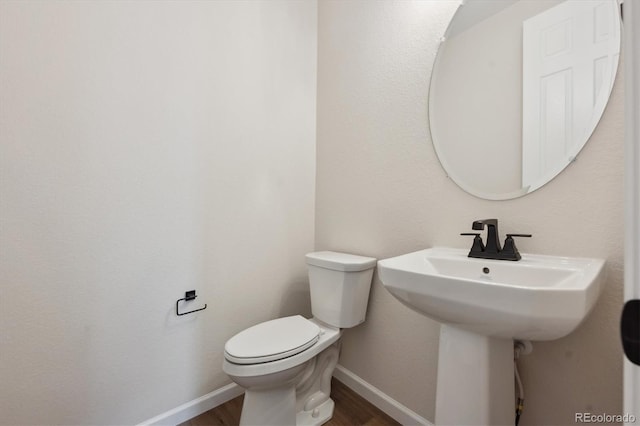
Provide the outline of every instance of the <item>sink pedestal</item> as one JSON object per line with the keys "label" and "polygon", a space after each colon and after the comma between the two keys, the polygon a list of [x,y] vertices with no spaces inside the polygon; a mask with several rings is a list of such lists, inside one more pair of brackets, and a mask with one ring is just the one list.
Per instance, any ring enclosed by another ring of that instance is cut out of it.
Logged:
{"label": "sink pedestal", "polygon": [[493,338],[461,329],[451,325],[443,324],[440,331],[435,420],[435,425],[513,425],[515,418],[515,399],[513,349],[513,339]]}

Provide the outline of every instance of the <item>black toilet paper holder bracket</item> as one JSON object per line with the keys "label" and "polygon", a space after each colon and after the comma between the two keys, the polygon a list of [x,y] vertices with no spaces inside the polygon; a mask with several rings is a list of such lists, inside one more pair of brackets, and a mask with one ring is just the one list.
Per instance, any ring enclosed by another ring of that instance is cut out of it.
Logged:
{"label": "black toilet paper holder bracket", "polygon": [[201,311],[207,308],[207,304],[205,302],[204,306],[198,309],[193,310],[185,312],[180,313],[179,306],[181,301],[191,301],[197,298],[196,292],[195,290],[185,291],[185,297],[177,300],[176,303],[176,315],[180,316],[185,315],[196,312]]}

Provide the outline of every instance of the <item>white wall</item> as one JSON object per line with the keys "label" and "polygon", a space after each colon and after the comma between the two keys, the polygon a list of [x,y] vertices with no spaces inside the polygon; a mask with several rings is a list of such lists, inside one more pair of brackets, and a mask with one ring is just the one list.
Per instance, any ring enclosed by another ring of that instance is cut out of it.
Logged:
{"label": "white wall", "polygon": [[[457,3],[446,1],[352,1],[326,0],[319,3],[316,222],[316,248],[340,250],[383,258],[437,245],[468,248],[471,242],[458,234],[469,231],[473,219],[499,217],[502,232],[531,232],[535,237],[519,243],[520,251],[556,255],[601,257],[607,259],[608,284],[597,305],[585,323],[571,335],[558,341],[534,343],[534,353],[520,362],[527,397],[521,425],[573,425],[575,412],[621,413],[621,359],[618,324],[622,303],[623,219],[623,78],[619,74],[610,102],[596,131],[577,160],[545,187],[520,199],[499,202],[480,200],[462,191],[447,178],[437,159],[430,140],[427,107],[428,84],[438,42]],[[341,364],[429,420],[434,418],[439,325],[409,310],[388,294],[375,277],[365,324],[345,332]]]}
{"label": "white wall", "polygon": [[[1,1],[0,6],[0,385],[0,424],[129,424],[143,421],[230,382],[221,369],[224,341],[234,333],[256,322],[286,314],[309,311],[304,254],[313,249],[314,213],[316,48],[316,2],[149,2],[145,1],[47,2]],[[199,292],[193,307],[208,303],[207,311],[176,318],[174,302],[192,288]]]}

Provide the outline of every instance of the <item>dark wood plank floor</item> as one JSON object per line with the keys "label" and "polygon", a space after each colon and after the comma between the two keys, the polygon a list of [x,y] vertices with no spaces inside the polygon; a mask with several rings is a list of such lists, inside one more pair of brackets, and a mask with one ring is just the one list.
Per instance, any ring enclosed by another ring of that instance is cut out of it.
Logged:
{"label": "dark wood plank floor", "polygon": [[[345,385],[334,378],[332,382],[332,389],[331,396],[335,403],[333,418],[324,425],[331,426],[394,426],[400,424],[351,390]],[[184,423],[178,426],[238,426],[243,399],[243,395],[232,400]]]}

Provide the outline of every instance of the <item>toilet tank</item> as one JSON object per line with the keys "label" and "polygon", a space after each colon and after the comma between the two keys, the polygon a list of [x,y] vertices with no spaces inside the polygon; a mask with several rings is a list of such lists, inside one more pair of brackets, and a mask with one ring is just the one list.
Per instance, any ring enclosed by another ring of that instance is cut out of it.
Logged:
{"label": "toilet tank", "polygon": [[306,259],[308,267],[312,312],[314,317],[330,325],[341,328],[350,328],[362,323],[365,319],[372,277],[376,262],[375,258],[360,256],[337,252],[323,251],[306,254]]}

